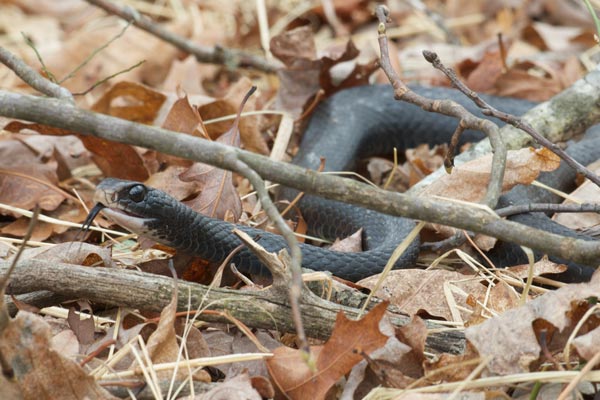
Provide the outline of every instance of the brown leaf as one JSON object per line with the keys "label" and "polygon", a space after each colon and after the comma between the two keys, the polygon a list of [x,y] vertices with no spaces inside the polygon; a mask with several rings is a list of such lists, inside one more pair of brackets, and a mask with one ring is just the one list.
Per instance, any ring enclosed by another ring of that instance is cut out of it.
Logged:
{"label": "brown leaf", "polygon": [[352,71],[340,82],[335,82],[331,72],[334,66],[358,57],[359,52],[352,42],[348,41],[342,51],[337,56],[325,56],[318,60],[312,30],[307,26],[303,26],[282,33],[272,38],[270,48],[274,55],[284,62],[285,67],[278,71],[280,86],[276,101],[276,107],[288,111],[295,117],[299,117],[306,103],[321,89],[326,96],[330,96],[337,91],[346,88],[367,83],[369,77],[377,68],[375,63],[370,63],[366,65],[356,65]]}
{"label": "brown leaf", "polygon": [[[0,202],[28,210],[33,209],[37,203],[43,210],[55,210],[69,195],[58,187],[58,178],[56,172],[57,164],[54,160],[45,162],[27,146],[18,140],[0,140]],[[6,210],[1,213],[7,214]]]}
{"label": "brown leaf", "polygon": [[[266,155],[270,154],[270,150],[259,128],[259,116],[245,116],[240,119],[238,124],[241,141],[245,148],[250,151],[261,154]],[[228,93],[223,99],[234,106],[232,114],[237,114],[237,109],[253,86],[255,85],[250,79],[243,77],[230,87]],[[256,110],[258,95],[254,95],[247,99],[243,109],[246,111],[251,111]],[[228,126],[225,133],[229,128]]]}
{"label": "brown leaf", "polygon": [[21,254],[21,259],[42,259],[49,262],[74,264],[87,266],[101,263],[104,267],[115,267],[111,257],[111,251],[109,248],[97,246],[92,244],[79,242],[65,242],[49,247],[44,247],[27,249]]}
{"label": "brown leaf", "polygon": [[[487,155],[454,168],[450,175],[446,175],[435,181],[425,189],[423,194],[428,196],[435,195],[465,201],[478,202],[482,200],[487,189],[492,156]],[[501,190],[506,191],[518,184],[530,184],[543,171],[552,171],[560,166],[560,158],[550,151],[544,148],[540,149],[524,148],[524,149],[508,152],[505,174]]]}
{"label": "brown leaf", "polygon": [[[166,96],[154,90],[140,84],[132,82],[119,82],[112,87],[92,106],[92,110],[98,112],[136,122],[148,124],[152,123],[157,117],[161,107],[165,101]],[[112,142],[91,136],[85,136],[81,139],[87,149],[94,154],[94,160],[105,176],[141,181],[147,180],[149,174],[142,157],[132,146],[120,143]]]}
{"label": "brown leaf", "polygon": [[94,399],[116,399],[96,383],[95,379],[74,362],[52,349],[49,326],[41,317],[27,312],[21,311],[8,325],[0,334],[0,350],[8,364],[12,366],[15,374],[15,379],[25,399],[79,399],[83,398]]}
{"label": "brown leaf", "polygon": [[[378,297],[391,302],[409,315],[417,315],[423,311],[429,315],[445,319],[451,322],[455,320],[444,294],[444,286],[450,283],[468,294],[472,294],[477,298],[483,298],[485,294],[485,287],[476,280],[470,279],[470,277],[457,272],[441,270],[423,270],[406,269],[390,271],[380,288],[375,294]],[[374,275],[358,282],[359,285],[372,289],[379,279],[379,275]],[[455,293],[455,300],[458,305],[469,308],[465,303],[465,298]],[[465,313],[462,318],[467,318],[469,314]]]}
{"label": "brown leaf", "polygon": [[81,344],[88,345],[94,341],[95,326],[91,307],[84,302],[78,302],[80,306],[80,311],[86,311],[90,314],[86,318],[84,313],[77,314],[74,307],[69,307],[67,319],[69,326],[74,333]]}
{"label": "brown leaf", "polygon": [[414,360],[411,365],[417,368],[417,373],[409,374],[414,377],[421,376],[423,372],[422,363],[426,358],[424,354],[426,341],[428,334],[427,327],[423,319],[415,315],[414,315],[409,323],[396,329],[396,337],[403,343],[407,344],[412,349],[411,352],[413,360]]}
{"label": "brown leaf", "polygon": [[497,79],[502,75],[504,67],[502,56],[499,49],[495,49],[486,52],[480,61],[476,62],[469,60],[464,61],[463,63],[459,64],[458,68],[462,76],[467,78],[466,83],[469,88],[477,92],[490,92],[495,86]]}
{"label": "brown leaf", "polygon": [[[233,213],[233,220],[236,221],[240,218],[242,208],[241,201],[233,184],[232,175],[230,171],[223,170],[207,164],[196,163],[178,177],[183,181],[188,182],[193,181],[201,185],[202,189],[201,193],[195,198],[184,203],[195,210],[209,216],[222,219],[229,213]],[[219,136],[216,141],[230,146],[239,147],[240,141],[239,131],[238,129],[240,118],[239,114],[230,129],[225,133]]]}
{"label": "brown leaf", "polygon": [[[30,219],[23,217],[1,228],[0,231],[4,234],[17,237],[23,237],[29,229]],[[31,235],[31,240],[36,241],[43,241],[47,239],[54,233],[53,224],[38,221]]]}
{"label": "brown leaf", "polygon": [[370,311],[364,318],[358,321],[348,320],[342,312],[338,313],[332,335],[325,345],[311,347],[311,355],[316,361],[316,372],[311,371],[301,356],[301,351],[285,347],[281,347],[275,350],[272,358],[267,360],[267,364],[271,377],[281,391],[293,399],[323,399],[328,390],[357,363],[363,359],[363,354],[367,355],[381,347],[387,342],[388,337],[380,332],[379,323],[385,312],[388,303],[381,303]]}
{"label": "brown leaf", "polygon": [[[221,99],[199,106],[198,111],[204,121],[208,120],[237,114],[239,106],[253,85],[249,79],[243,78],[234,84],[229,90],[226,96]],[[238,124],[241,141],[246,149],[261,154],[269,154],[269,149],[258,127],[258,116],[245,116],[239,120]],[[212,139],[216,139],[230,130],[232,126],[232,120],[226,120],[219,122],[211,123],[206,125],[207,132]],[[244,109],[248,112],[256,109],[256,100],[254,95],[248,99]]]}
{"label": "brown leaf", "polygon": [[490,373],[499,375],[528,372],[532,363],[539,359],[541,350],[533,324],[537,321],[542,321],[548,324],[561,334],[548,341],[549,348],[562,348],[566,339],[583,312],[591,306],[587,298],[596,298],[600,292],[600,274],[596,272],[589,283],[567,285],[553,292],[547,293],[529,302],[523,306],[506,312],[479,325],[467,328],[465,334],[469,342],[473,344],[482,357],[492,357],[487,369]]}
{"label": "brown leaf", "polygon": [[[546,257],[545,257],[538,261],[533,264],[533,276],[536,277],[545,274],[559,274],[567,270],[567,266],[563,264],[558,264],[551,261]],[[510,271],[511,275],[515,275],[520,278],[524,279],[528,277],[529,271],[529,264],[524,264],[506,268],[507,271]]]}
{"label": "brown leaf", "polygon": [[197,137],[206,138],[209,136],[207,130],[197,109],[191,105],[187,96],[185,96],[175,101],[162,125],[163,128],[173,131],[185,133]]}
{"label": "brown leaf", "polygon": [[156,118],[162,106],[166,99],[165,95],[155,90],[141,84],[134,82],[122,81],[114,85],[107,91],[102,96],[91,108],[93,111],[136,122],[146,124],[151,124]]}
{"label": "brown leaf", "polygon": [[504,97],[515,97],[535,101],[543,101],[547,100],[564,89],[560,79],[553,70],[552,72],[547,68],[537,68],[544,71],[545,75],[529,73],[535,65],[531,63],[521,63],[511,66],[509,70],[498,78],[496,82],[496,90],[494,94]]}
{"label": "brown leaf", "polygon": [[319,81],[321,65],[320,60],[311,60],[303,59],[298,61],[294,68],[283,69],[278,71],[278,75],[280,83],[280,88],[277,94],[276,104],[276,108],[287,111],[295,118],[301,117],[304,106],[308,100],[312,98],[319,90]]}

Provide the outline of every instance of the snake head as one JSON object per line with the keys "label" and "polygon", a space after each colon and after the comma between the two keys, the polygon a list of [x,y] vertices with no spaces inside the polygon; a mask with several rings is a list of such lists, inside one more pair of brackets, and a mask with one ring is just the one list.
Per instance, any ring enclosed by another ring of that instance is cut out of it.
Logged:
{"label": "snake head", "polygon": [[168,214],[172,209],[172,205],[175,200],[161,191],[147,186],[139,182],[123,180],[114,178],[105,178],[97,187],[93,199],[96,204],[95,208],[100,208],[102,213],[112,221],[135,233],[152,236],[150,227],[158,220],[168,220]]}

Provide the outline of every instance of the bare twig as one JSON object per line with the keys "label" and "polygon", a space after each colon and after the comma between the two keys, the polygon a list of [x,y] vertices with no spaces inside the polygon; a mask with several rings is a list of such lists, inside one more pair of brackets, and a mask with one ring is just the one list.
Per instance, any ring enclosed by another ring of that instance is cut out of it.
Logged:
{"label": "bare twig", "polygon": [[203,62],[224,65],[230,68],[240,67],[247,68],[251,68],[270,73],[275,73],[279,66],[273,62],[252,54],[239,50],[230,49],[217,46],[213,47],[203,46],[197,44],[183,37],[168,31],[148,18],[140,14],[132,8],[128,7],[121,7],[109,1],[103,0],[86,0],[87,2],[100,8],[110,14],[118,16],[123,19],[132,23],[139,28],[169,43],[187,53],[194,55],[198,61]]}
{"label": "bare twig", "polygon": [[496,210],[496,212],[500,217],[505,217],[517,214],[536,212],[549,212],[556,213],[560,212],[567,213],[580,213],[591,212],[600,213],[600,204],[589,203],[579,204],[565,204],[543,203],[532,203],[530,204],[526,204],[509,206]]}
{"label": "bare twig", "polygon": [[71,102],[74,102],[73,97],[69,91],[45,78],[28,65],[4,48],[0,47],[0,62],[4,64],[13,71],[25,82],[33,88],[48,96],[57,98]]}
{"label": "bare twig", "polygon": [[596,243],[574,238],[568,238],[501,219],[491,211],[451,201],[428,197],[416,197],[398,193],[393,193],[352,180],[319,173],[297,166],[271,160],[267,157],[221,144],[174,132],[68,106],[62,101],[9,92],[0,90],[0,115],[36,122],[105,139],[144,147],[165,153],[210,164],[225,169],[230,168],[224,160],[226,154],[235,152],[237,157],[248,165],[264,179],[280,183],[286,186],[324,197],[358,205],[385,213],[442,224],[481,233],[525,246],[550,255],[586,264],[592,264],[600,258],[600,246]]}
{"label": "bare twig", "polygon": [[379,20],[378,37],[381,55],[380,60],[381,67],[387,76],[394,90],[394,94],[396,99],[408,102],[417,105],[425,110],[455,117],[459,119],[459,124],[455,136],[459,134],[466,129],[472,129],[482,131],[489,139],[494,150],[490,178],[484,201],[490,208],[494,208],[500,196],[505,167],[507,150],[498,132],[498,128],[495,124],[488,120],[476,117],[470,113],[463,107],[449,100],[432,100],[421,96],[410,90],[393,68],[389,54],[386,32],[386,24],[388,16],[388,9],[384,6],[377,6],[376,13]]}
{"label": "bare twig", "polygon": [[530,125],[518,117],[499,111],[480,98],[477,93],[469,89],[463,82],[459,80],[454,71],[443,64],[436,53],[429,51],[424,51],[423,53],[426,59],[437,69],[443,72],[451,80],[452,85],[469,97],[475,104],[481,108],[484,115],[495,117],[527,133],[540,144],[550,150],[561,158],[570,166],[583,175],[598,186],[600,186],[600,178],[590,170],[575,160],[557,145],[543,136]]}

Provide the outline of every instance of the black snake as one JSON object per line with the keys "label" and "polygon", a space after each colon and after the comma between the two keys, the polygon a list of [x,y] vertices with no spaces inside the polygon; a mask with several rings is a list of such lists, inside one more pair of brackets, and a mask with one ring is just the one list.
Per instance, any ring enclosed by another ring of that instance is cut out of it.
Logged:
{"label": "black snake", "polygon": [[[416,106],[394,100],[390,86],[363,86],[339,92],[316,108],[305,131],[300,149],[292,163],[308,168],[318,168],[322,156],[326,160],[325,171],[353,170],[358,159],[377,154],[390,154],[395,146],[400,151],[425,143],[432,145],[448,142],[456,126],[456,120],[439,114],[425,112]],[[94,200],[99,204],[88,220],[103,208],[106,215],[121,225],[137,233],[151,237],[157,241],[214,262],[222,262],[241,242],[232,232],[233,224],[203,216],[162,192],[139,183],[108,178],[98,185]],[[414,227],[414,221],[387,215],[314,196],[304,196],[299,205],[313,235],[328,238],[345,237],[363,227],[364,252],[344,253],[305,244],[301,245],[304,267],[314,270],[326,270],[344,279],[357,280],[380,272],[396,247]],[[517,187],[502,198],[499,205],[554,201],[547,192],[531,187]],[[418,86],[411,88],[423,96],[456,101],[478,116],[483,116],[472,103],[456,90],[444,88],[427,88]],[[234,226],[247,232],[269,251],[277,251],[286,246],[283,237],[245,226]],[[580,163],[587,163],[600,158],[600,139],[591,139],[587,144],[570,146],[569,151]],[[494,107],[511,114],[520,115],[536,104],[521,100],[483,96]],[[514,219],[530,225],[571,236],[577,234],[552,222],[540,213],[515,216]],[[571,185],[575,174],[563,165],[559,171],[545,174],[538,179],[564,191]],[[509,244],[503,244],[490,256],[501,265],[525,261],[521,250]],[[243,272],[259,272],[264,268],[252,253],[245,248],[236,253],[232,260]],[[408,268],[414,266],[418,254],[419,242],[415,240],[396,263],[395,268]],[[588,278],[593,269],[575,265],[570,270],[566,280],[580,280]],[[480,132],[466,131],[462,137],[462,143],[482,139]],[[296,192],[286,189],[283,194],[290,199]]]}

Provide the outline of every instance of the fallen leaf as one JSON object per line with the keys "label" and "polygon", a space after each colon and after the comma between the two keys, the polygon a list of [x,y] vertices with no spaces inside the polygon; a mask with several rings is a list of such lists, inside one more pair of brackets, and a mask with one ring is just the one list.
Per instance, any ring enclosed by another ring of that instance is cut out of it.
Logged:
{"label": "fallen leaf", "polygon": [[[233,221],[238,221],[241,214],[242,208],[241,201],[233,184],[232,175],[230,171],[223,170],[207,164],[200,163],[196,163],[178,177],[185,182],[195,182],[201,185],[202,189],[201,193],[195,198],[184,203],[197,211],[214,218],[224,219],[229,212],[233,215]],[[230,146],[239,147],[240,141],[239,125],[240,121],[240,115],[244,103],[242,103],[238,110],[238,114],[231,127],[227,132],[219,136],[216,141]]]}
{"label": "fallen leaf", "polygon": [[493,90],[498,79],[504,73],[504,64],[500,50],[496,48],[485,52],[482,58],[476,62],[471,60],[465,60],[458,65],[457,69],[462,77],[466,78],[466,85],[472,90],[479,92],[488,93]]}
{"label": "fallen leaf", "polygon": [[513,65],[506,73],[500,76],[496,82],[496,90],[493,94],[503,97],[513,97],[520,98],[532,101],[544,101],[561,92],[564,88],[558,76],[554,73],[550,74],[548,69],[545,69],[546,74],[532,74],[529,70],[534,66],[530,63]]}
{"label": "fallen leaf", "polygon": [[482,357],[492,357],[486,369],[493,375],[502,375],[529,372],[531,363],[539,359],[541,351],[538,334],[534,328],[534,322],[543,322],[561,334],[547,339],[549,349],[555,348],[562,349],[565,340],[582,315],[591,305],[588,298],[597,298],[600,291],[600,274],[596,272],[589,283],[571,284],[538,297],[521,307],[510,310],[479,325],[467,328],[465,332],[466,337],[477,350]]}
{"label": "fallen leaf", "polygon": [[[67,319],[69,326],[76,336],[79,342],[83,345],[89,345],[94,341],[95,327],[92,310],[90,305],[84,301],[80,301],[78,302],[80,314],[75,313],[75,307],[69,307]],[[88,316],[86,318],[84,311],[88,312]]]}
{"label": "fallen leaf", "polygon": [[[457,272],[441,270],[428,270],[405,269],[401,270],[392,270],[386,277],[378,291],[374,295],[395,305],[408,315],[419,315],[423,312],[430,316],[441,318],[453,322],[455,318],[444,294],[446,285],[456,288],[453,292],[456,304],[470,309],[465,303],[466,297],[460,293],[472,294],[477,298],[485,298],[485,287],[474,277],[461,274]],[[377,274],[360,281],[356,284],[372,289],[381,276]],[[468,313],[464,313],[462,319],[468,318]]]}
{"label": "fallen leaf", "polygon": [[316,371],[311,371],[306,362],[302,357],[301,351],[285,347],[280,347],[274,351],[274,356],[266,361],[272,379],[282,392],[293,399],[323,399],[328,391],[340,378],[351,370],[353,366],[363,359],[363,354],[368,355],[384,345],[389,338],[380,332],[379,323],[385,312],[387,306],[385,302],[378,305],[359,321],[348,320],[342,312],[338,313],[331,337],[323,346],[312,346],[310,350],[315,363]]}
{"label": "fallen leaf", "polygon": [[115,265],[111,256],[112,251],[108,248],[95,245],[89,243],[75,242],[65,242],[49,247],[43,247],[26,249],[21,255],[21,260],[32,259],[42,259],[49,262],[75,264],[89,266],[100,264],[106,267],[114,267]]}
{"label": "fallen leaf", "polygon": [[[177,298],[177,290],[173,290],[173,294],[171,302],[161,311],[160,318],[157,328],[149,337],[146,344],[150,358],[153,363],[161,363],[176,362],[179,358],[179,347],[176,330]],[[192,374],[195,380],[206,382],[210,382],[210,377],[207,371],[203,370],[198,370]],[[183,379],[189,377],[189,370],[180,367],[177,371],[178,376]],[[168,370],[157,373],[165,379],[172,379],[173,371]],[[133,362],[132,367],[136,367],[137,362]]]}
{"label": "fallen leaf", "polygon": [[[551,261],[546,257],[544,257],[533,264],[533,276],[536,277],[545,274],[559,274],[566,271],[569,268],[563,264],[558,264]],[[529,264],[524,264],[506,268],[505,270],[509,271],[510,275],[512,275],[522,279],[526,279],[529,274]]]}
{"label": "fallen leaf", "polygon": [[21,391],[21,395],[26,399],[116,399],[98,384],[95,379],[74,362],[52,349],[50,333],[50,327],[41,317],[21,310],[14,319],[10,320],[5,329],[0,332],[0,351],[7,362],[13,369],[16,381]]}
{"label": "fallen leaf", "polygon": [[[487,155],[454,168],[451,174],[445,176],[435,181],[424,190],[422,195],[429,196],[435,195],[464,201],[479,202],[484,198],[489,180],[492,156]],[[543,171],[552,171],[560,166],[560,158],[547,149],[524,148],[516,151],[509,151],[506,162],[506,169],[501,190],[506,191],[518,184],[530,184]]]}
{"label": "fallen leaf", "polygon": [[[33,209],[37,203],[42,210],[55,210],[69,195],[58,187],[57,163],[51,160],[46,162],[19,140],[0,140],[0,203],[11,205],[28,210]],[[8,215],[21,216],[2,210],[3,214]]]}
{"label": "fallen leaf", "polygon": [[197,109],[191,105],[187,96],[177,99],[170,109],[165,120],[162,125],[163,128],[173,131],[185,133],[195,137],[208,138],[209,136],[207,130]]}

